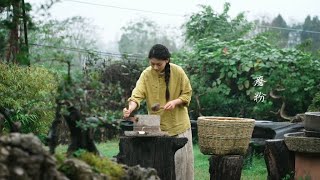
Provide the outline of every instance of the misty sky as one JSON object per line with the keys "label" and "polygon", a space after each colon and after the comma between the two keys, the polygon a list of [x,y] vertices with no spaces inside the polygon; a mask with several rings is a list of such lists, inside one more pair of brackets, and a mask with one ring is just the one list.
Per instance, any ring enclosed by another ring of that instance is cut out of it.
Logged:
{"label": "misty sky", "polygon": [[[216,11],[221,12],[226,1],[231,3],[230,15],[234,16],[240,12],[246,12],[247,18],[250,20],[264,16],[274,17],[280,13],[288,23],[294,22],[303,22],[305,17],[308,15],[315,16],[320,16],[320,0],[210,0],[212,1],[204,0],[128,0],[62,0],[62,2],[55,4],[50,11],[53,17],[60,20],[74,16],[81,16],[86,17],[92,20],[94,25],[100,27],[99,34],[103,42],[107,43],[111,41],[118,41],[121,34],[120,28],[130,21],[135,20],[142,17],[146,17],[154,21],[161,26],[167,26],[179,28],[186,19],[186,15],[190,15],[193,12],[197,12],[199,9],[198,5],[201,4],[211,5]],[[44,0],[27,0],[25,1],[35,5],[45,1]],[[127,9],[125,8],[147,11],[152,11],[150,12],[141,12]]]}

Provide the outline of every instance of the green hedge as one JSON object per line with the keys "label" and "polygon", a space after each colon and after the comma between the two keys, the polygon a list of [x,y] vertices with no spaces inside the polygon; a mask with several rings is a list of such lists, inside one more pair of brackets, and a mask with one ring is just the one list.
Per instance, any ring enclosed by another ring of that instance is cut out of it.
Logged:
{"label": "green hedge", "polygon": [[10,118],[14,121],[20,121],[22,125],[22,132],[27,133],[32,132],[37,135],[43,135],[48,132],[49,125],[54,118],[54,110],[57,87],[57,80],[54,75],[54,74],[43,68],[37,67],[23,67],[15,65],[9,65],[0,63],[0,106],[10,109],[14,112]]}
{"label": "green hedge", "polygon": [[309,106],[308,111],[315,112],[319,112],[320,110],[320,92],[318,92],[315,96],[313,100],[312,99],[312,104]]}

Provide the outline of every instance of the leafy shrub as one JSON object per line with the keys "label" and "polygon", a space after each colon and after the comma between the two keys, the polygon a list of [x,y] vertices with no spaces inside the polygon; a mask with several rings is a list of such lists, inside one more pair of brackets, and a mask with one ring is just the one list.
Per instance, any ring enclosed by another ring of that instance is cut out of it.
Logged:
{"label": "leafy shrub", "polygon": [[[88,164],[91,168],[93,172],[106,175],[112,180],[116,180],[120,179],[124,176],[125,172],[122,165],[116,163],[110,160],[109,158],[105,157],[101,157],[92,153],[90,153],[82,149],[80,149],[73,153],[73,157],[74,157]],[[72,178],[76,172],[74,168],[64,162],[68,159],[67,158],[64,153],[58,153],[54,155],[57,160],[57,165],[59,170],[70,178]]]}
{"label": "leafy shrub", "polygon": [[115,179],[113,180],[119,179],[124,176],[124,171],[121,165],[111,161],[111,160],[106,157],[100,157],[91,153],[85,152],[87,153],[84,153],[80,154],[79,158],[88,164],[92,167],[94,171],[105,174],[111,177],[111,179]]}
{"label": "leafy shrub", "polygon": [[[191,115],[195,119],[200,114],[195,114],[200,111],[204,115],[212,115],[216,114],[241,117],[244,116],[259,119],[275,119],[279,118],[277,114],[269,112],[277,112],[284,101],[287,105],[285,109],[289,115],[305,112],[310,104],[316,92],[318,92],[320,80],[317,76],[320,66],[319,61],[313,59],[311,55],[295,49],[278,49],[269,45],[264,37],[260,36],[249,40],[238,39],[227,42],[216,39],[201,39],[195,45],[190,56],[186,60],[182,61],[180,57],[176,55],[175,59],[186,64],[185,69],[190,78],[193,89],[193,101],[190,107]],[[276,100],[268,96],[270,92],[277,89],[283,89],[276,95],[282,96],[281,100]],[[257,92],[265,93],[264,102],[257,103],[253,100]],[[254,85],[257,76],[261,76],[266,81],[262,87]],[[200,104],[201,110],[198,104]]]}
{"label": "leafy shrub", "polygon": [[318,92],[315,96],[312,101],[312,104],[309,106],[308,111],[315,112],[319,112],[320,110],[320,92]]}
{"label": "leafy shrub", "polygon": [[50,123],[54,118],[54,107],[57,84],[57,82],[53,74],[47,70],[39,67],[24,67],[13,65],[8,65],[0,63],[0,106],[12,110],[13,112],[11,119],[13,121],[20,121],[22,125],[22,132],[27,133],[32,132],[37,135],[43,134],[47,132]]}
{"label": "leafy shrub", "polygon": [[[121,110],[125,107],[127,103],[127,99],[131,96],[131,93],[136,84],[136,80],[137,81],[141,73],[147,65],[146,62],[148,61],[136,61],[132,62],[124,60],[124,62],[110,64],[103,69],[102,77],[102,81],[108,89],[110,93],[109,94],[106,99],[106,109],[115,110]],[[144,103],[138,111],[146,113],[146,109]]]}

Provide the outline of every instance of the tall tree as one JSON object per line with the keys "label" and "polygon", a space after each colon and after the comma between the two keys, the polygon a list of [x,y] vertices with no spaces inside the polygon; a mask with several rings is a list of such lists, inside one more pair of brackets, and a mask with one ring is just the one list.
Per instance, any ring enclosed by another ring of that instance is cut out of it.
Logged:
{"label": "tall tree", "polygon": [[1,31],[0,38],[4,40],[3,43],[0,43],[0,50],[4,50],[0,53],[3,59],[6,59],[7,62],[10,62],[26,64],[30,64],[28,60],[25,55],[27,55],[28,51],[27,36],[27,31],[28,27],[31,23],[31,19],[28,13],[31,9],[31,5],[28,3],[24,3],[24,0],[5,0],[0,2],[0,24],[5,29]]}
{"label": "tall tree", "polygon": [[145,57],[152,45],[158,43],[163,44],[168,47],[170,51],[176,51],[177,49],[176,43],[174,39],[169,36],[165,30],[161,30],[161,28],[154,22],[150,20],[144,18],[137,21],[132,21],[126,26],[122,27],[123,32],[120,39],[119,43],[119,49],[120,53],[129,54],[138,54]]}
{"label": "tall tree", "polygon": [[[4,59],[5,50],[6,44],[6,38],[8,33],[7,33],[8,31],[3,23],[0,23],[0,62],[3,58]],[[0,17],[0,22],[1,20],[1,15]]]}
{"label": "tall tree", "polygon": [[248,33],[251,28],[251,24],[245,19],[244,13],[240,13],[232,20],[228,14],[230,7],[230,3],[224,3],[224,11],[220,14],[216,13],[211,6],[201,6],[203,11],[196,13],[191,16],[184,26],[186,29],[185,35],[187,41],[192,43],[204,38],[217,38],[223,41],[228,41],[236,39],[243,37],[247,33]]}
{"label": "tall tree", "polygon": [[[299,31],[290,31],[289,36],[288,43],[288,47],[291,48],[295,47],[301,43],[301,32]],[[296,22],[291,25],[290,24],[290,28],[295,29],[302,29],[302,23],[300,22]]]}
{"label": "tall tree", "polygon": [[271,26],[275,28],[270,30],[274,36],[277,40],[275,43],[277,46],[282,48],[287,47],[289,36],[289,31],[285,28],[288,28],[287,24],[281,15],[279,14],[277,17],[272,20],[271,25]]}
{"label": "tall tree", "polygon": [[307,16],[304,22],[303,26],[303,30],[301,34],[301,41],[304,43],[309,42],[307,41],[311,42],[309,47],[308,50],[309,50],[314,53],[315,53],[319,50],[320,46],[320,33],[315,33],[311,31],[320,32],[320,21],[318,17],[319,16],[316,16],[312,18],[309,16]]}
{"label": "tall tree", "polygon": [[53,61],[60,60],[64,61],[67,60],[69,61],[78,68],[85,64],[87,59],[89,55],[89,51],[93,49],[98,50],[99,39],[95,36],[97,28],[87,19],[82,17],[76,16],[60,21],[56,20],[38,21],[36,22],[37,27],[34,31],[30,31],[30,48],[32,59],[35,59],[37,63],[46,64]]}
{"label": "tall tree", "polygon": [[[273,45],[280,48],[284,48],[289,46],[289,37],[292,38],[296,43],[296,36],[300,36],[299,34],[297,35],[296,32],[290,32],[287,28],[289,27],[286,22],[281,15],[280,13],[279,15],[271,20],[267,19],[264,17],[260,20],[258,19],[255,21],[256,27],[253,34],[254,36],[258,34],[262,35],[266,37],[268,42]],[[290,38],[291,47],[293,42],[292,43]]]}

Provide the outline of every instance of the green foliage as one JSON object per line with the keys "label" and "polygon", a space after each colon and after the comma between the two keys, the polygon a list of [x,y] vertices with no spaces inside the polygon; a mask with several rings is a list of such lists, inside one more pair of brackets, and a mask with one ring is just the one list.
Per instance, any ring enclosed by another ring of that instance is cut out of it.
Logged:
{"label": "green foliage", "polygon": [[125,60],[119,63],[114,63],[107,66],[103,70],[102,78],[102,82],[107,86],[111,93],[109,94],[107,103],[108,102],[109,103],[108,108],[112,110],[121,109],[126,105],[127,98],[131,96],[131,92],[135,86],[140,74],[146,66],[146,63],[137,61],[132,62],[130,61],[125,61]]}
{"label": "green foliage", "polygon": [[73,153],[73,156],[79,158],[84,154],[86,153],[86,150],[82,149],[79,149]]}
{"label": "green foliage", "polygon": [[238,14],[233,20],[228,14],[230,7],[230,3],[224,3],[224,11],[220,14],[216,13],[211,6],[206,6],[202,5],[202,11],[196,13],[191,16],[184,26],[185,26],[186,30],[186,40],[190,42],[196,42],[201,39],[207,38],[209,39],[216,38],[222,41],[227,41],[239,38],[244,36],[251,28],[251,24],[247,22],[243,13]]}
{"label": "green foliage", "polygon": [[[109,123],[114,124],[114,120],[122,118],[122,110],[125,106],[133,88],[143,68],[143,63],[133,62],[122,63],[116,62],[106,62],[98,56],[92,56],[92,58],[88,59],[86,66],[82,73],[77,73],[77,74],[70,72],[72,77],[71,78],[66,78],[60,85],[58,90],[59,94],[57,98],[59,102],[67,102],[79,110],[80,110],[83,119],[76,125],[85,130],[90,127],[94,128],[104,123]],[[63,107],[61,113],[63,114],[68,113],[66,107]]]}
{"label": "green foliage", "polygon": [[263,155],[259,154],[254,154],[253,157],[252,165],[250,166],[245,166],[243,170],[242,169],[241,179],[246,180],[252,179],[257,180],[263,180],[267,179],[268,174],[265,162]]}
{"label": "green foliage", "polygon": [[22,124],[22,133],[28,133],[32,132],[37,135],[44,133],[46,133],[50,123],[54,118],[54,100],[56,93],[57,84],[54,75],[45,69],[37,67],[21,67],[14,65],[6,65],[0,63],[0,106],[10,109],[14,112],[11,118],[14,121],[20,121]]}
{"label": "green foliage", "polygon": [[[184,61],[187,63],[186,70],[190,77],[194,93],[194,99],[198,98],[200,102],[201,110],[197,104],[197,101],[193,101],[190,108],[192,112],[202,111],[202,115],[226,115],[242,117],[265,118],[272,119],[276,118],[269,111],[277,112],[281,105],[282,101],[274,101],[269,95],[270,90],[281,89],[286,89],[280,93],[288,107],[288,114],[293,115],[306,111],[315,93],[319,91],[318,85],[320,80],[316,75],[320,68],[320,62],[313,59],[311,55],[294,49],[277,49],[269,45],[264,37],[260,36],[249,40],[238,39],[227,42],[216,39],[202,39],[197,42],[190,57]],[[264,103],[257,103],[253,101],[257,92],[261,92],[266,95]],[[261,76],[266,81],[262,87],[254,86],[257,76]],[[197,118],[198,114],[192,114],[193,117]],[[174,58],[179,59],[179,57]]]}
{"label": "green foliage", "polygon": [[309,175],[305,175],[301,177],[297,177],[297,180],[312,180],[311,176],[308,174]]}
{"label": "green foliage", "polygon": [[198,144],[194,144],[193,146],[194,160],[194,173],[195,179],[200,180],[206,180],[210,179],[209,168],[209,156],[207,155],[203,155],[200,151]]}
{"label": "green foliage", "polygon": [[320,92],[316,93],[313,99],[311,104],[310,105],[308,109],[308,111],[315,112],[320,112]]}
{"label": "green foliage", "polygon": [[61,166],[66,159],[66,158],[65,154],[61,153],[55,153],[54,155],[57,161],[56,160],[58,168],[60,166]]}
{"label": "green foliage", "polygon": [[105,157],[100,157],[91,153],[85,152],[87,153],[80,154],[79,159],[83,160],[85,162],[90,165],[95,172],[102,173],[107,175],[111,177],[112,180],[116,180],[119,179],[124,176],[124,171],[121,165],[118,164]]}
{"label": "green foliage", "polygon": [[0,23],[0,57],[4,57],[6,44],[5,41],[6,37],[6,33],[7,35],[8,33],[4,26],[2,26],[4,25]]}
{"label": "green foliage", "polygon": [[293,179],[295,174],[293,170],[291,173],[285,174],[287,175],[280,180],[289,180]]}
{"label": "green foliage", "polygon": [[[104,156],[110,158],[110,159],[117,155],[119,152],[119,140],[117,139],[112,139],[112,140],[102,143],[98,143],[96,144],[98,149],[102,156]],[[65,159],[66,154],[68,147],[69,146],[63,145],[58,145],[56,149],[56,154],[55,154],[57,159],[59,158],[56,156],[59,156],[61,160]]]}
{"label": "green foliage", "polygon": [[[124,170],[122,166],[110,160],[109,158],[105,157],[100,157],[91,153],[88,152],[82,149],[80,149],[73,153],[73,156],[78,159],[83,161],[89,165],[94,172],[99,173],[105,174],[113,180],[117,180],[124,176]],[[60,152],[55,154],[55,156],[57,160],[57,166],[59,167],[59,171],[63,172],[64,174],[68,176],[72,176],[75,172],[76,171],[66,164],[63,162],[67,159],[64,153]]]}

